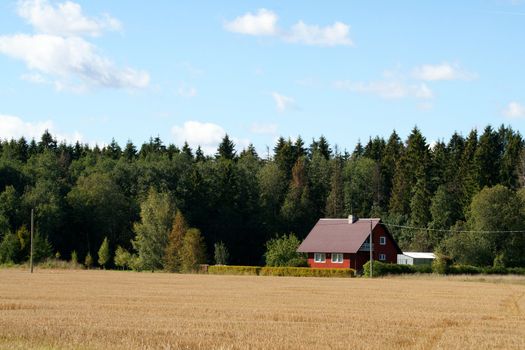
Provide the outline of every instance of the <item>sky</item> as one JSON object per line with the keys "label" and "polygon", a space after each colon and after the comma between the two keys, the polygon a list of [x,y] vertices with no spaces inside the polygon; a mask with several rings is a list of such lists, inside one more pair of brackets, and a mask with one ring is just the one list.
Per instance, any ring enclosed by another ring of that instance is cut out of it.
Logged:
{"label": "sky", "polygon": [[272,150],[279,135],[295,140],[299,134],[307,145],[323,134],[333,146],[351,151],[359,140],[364,143],[376,135],[388,138],[394,128],[404,140],[414,126],[419,127],[430,144],[438,140],[446,141],[456,131],[466,136],[472,129],[505,124],[523,133],[525,126],[525,0],[447,1],[332,1],[328,2],[278,1],[108,1],[17,0],[0,2],[0,138],[39,138],[46,128],[60,140],[102,145],[109,144],[113,138],[122,146],[129,140],[139,145],[157,135],[166,143],[199,145],[211,155],[226,132],[233,139],[239,152],[252,142],[261,156]]}

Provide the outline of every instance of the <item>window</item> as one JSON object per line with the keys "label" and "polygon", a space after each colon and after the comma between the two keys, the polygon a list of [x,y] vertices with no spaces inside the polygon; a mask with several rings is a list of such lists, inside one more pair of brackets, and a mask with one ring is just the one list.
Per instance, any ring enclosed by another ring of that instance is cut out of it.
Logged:
{"label": "window", "polygon": [[379,254],[379,260],[383,261],[386,260],[386,255],[382,253],[383,254]]}
{"label": "window", "polygon": [[384,236],[380,236],[380,245],[386,245],[386,237]]}
{"label": "window", "polygon": [[314,253],[314,262],[323,263],[326,261],[326,254],[324,253]]}
{"label": "window", "polygon": [[332,253],[331,255],[331,259],[332,263],[343,263],[343,254],[341,253]]}

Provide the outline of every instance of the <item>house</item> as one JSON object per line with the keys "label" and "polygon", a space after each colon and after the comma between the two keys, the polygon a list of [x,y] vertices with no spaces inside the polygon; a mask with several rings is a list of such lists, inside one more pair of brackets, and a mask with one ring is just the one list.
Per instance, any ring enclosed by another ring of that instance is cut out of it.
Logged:
{"label": "house", "polygon": [[405,252],[397,255],[397,263],[407,265],[431,265],[434,259],[436,258],[434,253],[424,252]]}
{"label": "house", "polygon": [[372,231],[373,242],[372,247],[373,259],[389,263],[396,263],[398,254],[403,253],[386,227],[379,218],[365,219],[359,219],[351,214],[348,219],[320,219],[297,249],[298,252],[307,253],[309,266],[315,268],[351,268],[359,271],[370,258],[370,231]]}

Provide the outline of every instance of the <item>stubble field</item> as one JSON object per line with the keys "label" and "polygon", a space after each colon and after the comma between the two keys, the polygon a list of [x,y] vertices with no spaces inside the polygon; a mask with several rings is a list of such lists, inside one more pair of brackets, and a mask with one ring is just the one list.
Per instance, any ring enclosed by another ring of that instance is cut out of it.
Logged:
{"label": "stubble field", "polygon": [[32,275],[22,270],[0,269],[0,349],[296,349],[409,348],[420,349],[441,348],[445,349],[486,348],[525,349],[525,280],[508,278],[487,282],[467,281],[463,278],[424,278],[344,279],[193,275],[99,271],[38,270]]}

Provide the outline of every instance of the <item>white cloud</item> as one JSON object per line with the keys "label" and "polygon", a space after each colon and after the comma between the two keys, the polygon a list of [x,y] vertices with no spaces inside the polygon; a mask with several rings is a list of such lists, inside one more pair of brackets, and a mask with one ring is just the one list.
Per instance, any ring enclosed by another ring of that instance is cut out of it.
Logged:
{"label": "white cloud", "polygon": [[240,16],[229,22],[225,22],[224,28],[229,31],[242,34],[258,36],[259,35],[275,35],[277,31],[276,25],[278,16],[273,12],[263,8],[258,10],[256,14],[249,12],[242,16]]}
{"label": "white cloud", "polygon": [[176,125],[172,127],[172,133],[177,144],[181,144],[187,142],[194,150],[200,145],[204,153],[213,155],[216,151],[219,144],[226,134],[225,130],[217,124],[197,121],[187,121],[181,126]]}
{"label": "white cloud", "polygon": [[43,34],[31,35],[20,34],[8,36],[0,36],[0,52],[11,57],[24,61],[28,68],[57,78],[62,85],[72,79],[78,79],[85,84],[113,88],[142,88],[148,86],[150,78],[148,73],[130,68],[119,68],[110,60],[98,54],[95,46],[79,37],[65,37]]}
{"label": "white cloud", "polygon": [[65,36],[76,36],[80,35],[99,36],[105,30],[121,30],[122,26],[118,20],[106,14],[99,18],[88,18],[82,13],[82,9],[79,4],[69,1],[61,3],[54,7],[45,0],[24,0],[18,2],[18,14],[34,27],[37,32],[47,34]]}
{"label": "white cloud", "polygon": [[349,32],[350,26],[340,22],[336,22],[330,26],[322,27],[315,25],[307,25],[302,21],[300,21],[292,26],[290,33],[284,37],[286,41],[308,45],[327,46],[336,46],[340,45],[345,46],[352,46],[353,42],[349,37]]}
{"label": "white cloud", "polygon": [[433,97],[433,94],[430,88],[425,84],[408,84],[403,81],[389,80],[383,81],[361,82],[342,81],[338,81],[334,84],[336,88],[346,90],[353,92],[376,95],[385,99],[399,99],[401,98],[412,97],[420,99],[429,99]]}
{"label": "white cloud", "polygon": [[512,101],[504,108],[502,112],[504,116],[508,117],[509,118],[525,118],[525,106],[517,102],[513,101]]}
{"label": "white cloud", "polygon": [[350,26],[341,22],[335,22],[331,25],[323,26],[306,24],[302,21],[298,21],[288,30],[280,30],[277,25],[278,17],[276,13],[265,9],[259,9],[255,15],[249,12],[230,21],[225,22],[224,28],[229,31],[242,34],[256,36],[275,36],[286,42],[316,46],[352,46],[353,42],[349,36]]}
{"label": "white cloud", "polygon": [[439,64],[434,65],[428,64],[422,65],[414,68],[412,72],[412,76],[416,79],[428,81],[449,80],[470,80],[475,78],[474,74],[467,72],[457,65],[452,65],[446,62]]}
{"label": "white cloud", "polygon": [[276,107],[279,112],[283,112],[288,109],[293,108],[296,106],[295,101],[293,98],[280,94],[276,92],[272,92],[271,94],[273,98],[276,105]]}
{"label": "white cloud", "polygon": [[50,120],[34,122],[27,122],[16,116],[6,115],[0,114],[0,138],[9,140],[12,139],[17,139],[24,137],[29,140],[33,138],[38,140],[47,129],[58,141],[65,141],[72,143],[78,141],[82,142],[83,137],[79,132],[67,133],[62,133],[57,131],[52,121]]}
{"label": "white cloud", "polygon": [[252,133],[259,134],[266,134],[273,135],[277,134],[278,125],[273,123],[253,123],[251,126],[250,130]]}
{"label": "white cloud", "polygon": [[118,30],[122,27],[119,21],[105,14],[102,18],[88,18],[82,12],[80,5],[70,1],[63,2],[54,7],[45,0],[23,0],[18,3],[18,14],[34,27],[36,34],[0,35],[0,53],[19,60],[23,61],[31,72],[22,76],[24,80],[40,84],[46,83],[54,86],[59,91],[68,90],[78,92],[86,91],[89,87],[126,88],[143,88],[149,85],[150,78],[147,72],[127,67],[118,67],[112,61],[101,54],[96,46],[85,40],[82,36],[100,36],[104,30]]}

